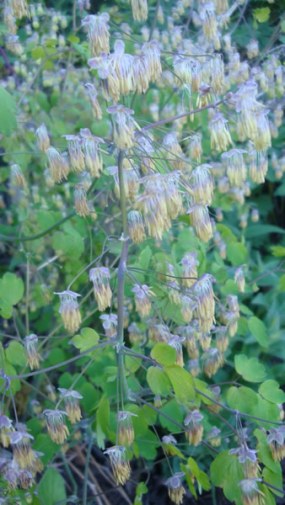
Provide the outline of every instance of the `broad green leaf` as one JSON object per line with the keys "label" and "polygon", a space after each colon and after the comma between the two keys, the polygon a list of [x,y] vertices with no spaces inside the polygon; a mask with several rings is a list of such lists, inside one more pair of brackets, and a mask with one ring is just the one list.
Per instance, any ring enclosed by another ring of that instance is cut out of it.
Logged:
{"label": "broad green leaf", "polygon": [[27,359],[25,350],[23,345],[19,342],[15,340],[10,342],[8,346],[5,350],[6,357],[9,362],[13,365],[17,365],[23,367],[27,364]]}
{"label": "broad green leaf", "polygon": [[[283,488],[282,470],[280,464],[279,466],[279,470],[278,472],[274,472],[268,468],[264,468],[262,474],[262,476],[265,482],[282,490]],[[280,497],[284,497],[282,492],[280,493],[274,489],[269,488],[272,489],[272,493],[273,493]]]}
{"label": "broad green leaf", "polygon": [[231,502],[235,500],[240,504],[241,496],[241,492],[240,488],[239,483],[244,477],[243,467],[236,456],[230,455],[228,451],[223,451],[218,455],[212,463],[210,468],[210,472],[212,483],[216,486],[222,488],[225,495]]}
{"label": "broad green leaf", "polygon": [[269,338],[266,327],[262,320],[254,316],[249,319],[248,324],[249,330],[253,336],[254,336],[261,346],[266,347],[268,347],[269,343]]}
{"label": "broad green leaf", "polygon": [[58,444],[52,441],[48,434],[44,433],[40,433],[36,438],[34,443],[33,446],[34,450],[38,451],[42,453],[41,460],[44,464],[46,464],[50,462],[54,456],[58,451]]}
{"label": "broad green leaf", "polygon": [[52,239],[52,243],[53,247],[58,255],[63,257],[72,258],[76,259],[80,257],[84,250],[84,241],[80,234],[73,228],[71,231],[69,228],[68,232],[54,232]]}
{"label": "broad green leaf", "polygon": [[249,414],[253,414],[258,404],[259,399],[257,394],[249,388],[244,386],[238,388],[233,386],[228,389],[226,397],[227,403],[232,409]]}
{"label": "broad green leaf", "polygon": [[217,226],[217,229],[221,235],[223,240],[228,244],[237,242],[237,238],[236,237],[230,228],[224,224],[220,223],[217,223],[216,228]]}
{"label": "broad green leaf", "polygon": [[77,348],[82,352],[87,351],[98,344],[99,338],[99,336],[97,332],[91,328],[82,328],[80,332],[80,334],[74,336],[71,340],[71,341],[75,346]]}
{"label": "broad green leaf", "polygon": [[151,461],[151,460],[155,459],[157,452],[157,448],[161,445],[155,433],[148,428],[146,430],[141,436],[136,434],[135,438],[135,442],[137,446],[138,452],[139,450],[139,455],[147,460]]}
{"label": "broad green leaf", "polygon": [[237,266],[241,265],[247,262],[248,254],[247,247],[243,244],[238,242],[234,243],[230,242],[227,246],[227,257],[232,264],[232,265]]}
{"label": "broad green leaf", "polygon": [[12,273],[6,272],[0,280],[0,307],[1,311],[7,309],[15,305],[22,299],[24,292],[24,284],[21,278],[16,275]]}
{"label": "broad green leaf", "polygon": [[95,409],[97,403],[100,398],[100,394],[98,390],[90,383],[86,381],[79,388],[77,384],[76,390],[84,397],[80,400],[80,404],[86,413],[89,414]]}
{"label": "broad green leaf", "polygon": [[5,135],[9,135],[15,130],[17,126],[16,111],[16,102],[14,97],[2,86],[0,86],[0,133]]}
{"label": "broad green leaf", "polygon": [[171,384],[167,375],[163,370],[157,367],[152,366],[148,368],[147,373],[147,381],[149,385],[150,388],[155,395],[163,396],[169,394],[171,390]]}
{"label": "broad green leaf", "polygon": [[125,358],[125,367],[127,372],[130,373],[134,373],[140,368],[142,360],[141,358],[136,357],[128,355]]}
{"label": "broad green leaf", "polygon": [[258,8],[253,10],[253,15],[257,22],[258,21],[259,23],[263,23],[267,21],[268,21],[270,14],[270,8],[268,7],[261,7],[263,8]]}
{"label": "broad green leaf", "polygon": [[55,468],[51,467],[46,470],[38,485],[38,495],[41,505],[66,505],[66,496],[65,483],[63,478],[59,472]]}
{"label": "broad green leaf", "polygon": [[248,227],[245,232],[246,238],[253,238],[258,237],[263,235],[267,235],[271,233],[275,233],[284,234],[285,230],[282,228],[274,225],[264,224],[256,224],[253,226],[248,226]]}
{"label": "broad green leaf", "polygon": [[160,364],[163,365],[170,365],[175,363],[176,359],[176,352],[174,348],[165,343],[160,342],[156,344],[155,345],[151,352],[151,357]]}
{"label": "broad green leaf", "polygon": [[174,434],[181,431],[181,425],[185,416],[183,411],[182,406],[179,405],[175,399],[173,399],[161,407],[159,417],[161,426],[166,429],[170,432]]}
{"label": "broad green leaf", "polygon": [[259,388],[259,392],[262,396],[262,397],[270,402],[280,404],[285,402],[285,393],[281,390],[279,385],[276,381],[272,380],[268,380],[261,384]]}
{"label": "broad green leaf", "polygon": [[280,245],[275,245],[277,246],[272,246],[271,249],[273,256],[278,257],[285,257],[285,247]]}
{"label": "broad green leaf", "polygon": [[266,376],[265,367],[259,362],[257,358],[251,357],[253,358],[247,358],[247,356],[243,354],[235,355],[234,363],[235,361],[235,368],[237,372],[243,377],[243,379],[249,382],[262,382]]}
{"label": "broad green leaf", "polygon": [[171,366],[166,366],[164,369],[172,385],[177,400],[182,403],[186,404],[191,401],[195,398],[195,394],[193,378],[189,372],[177,365],[173,365]]}

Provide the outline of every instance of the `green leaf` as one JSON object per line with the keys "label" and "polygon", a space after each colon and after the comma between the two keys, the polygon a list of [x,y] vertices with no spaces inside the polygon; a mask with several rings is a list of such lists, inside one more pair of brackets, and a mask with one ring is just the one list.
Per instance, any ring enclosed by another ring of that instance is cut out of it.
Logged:
{"label": "green leaf", "polygon": [[212,483],[216,486],[222,488],[225,495],[230,501],[239,501],[241,498],[241,492],[239,482],[244,478],[244,474],[242,464],[238,460],[236,456],[230,455],[228,451],[223,451],[218,455],[212,463],[210,468],[210,472]]}
{"label": "green leaf", "polygon": [[194,459],[190,457],[187,461],[187,466],[198,482],[202,488],[203,489],[207,491],[211,489],[211,484],[208,476],[205,472],[200,469],[197,463]]}
{"label": "green leaf", "polygon": [[267,235],[271,233],[277,233],[284,234],[285,230],[282,228],[274,225],[264,224],[257,224],[253,226],[248,226],[248,227],[245,232],[246,238],[253,238],[258,237],[263,235]]}
{"label": "green leaf", "polygon": [[237,266],[241,265],[247,262],[248,254],[247,247],[243,244],[238,242],[234,243],[230,242],[227,246],[227,256],[232,265]]}
{"label": "green leaf", "polygon": [[174,348],[165,343],[160,342],[156,344],[155,345],[151,352],[151,357],[160,364],[163,365],[170,365],[175,363],[176,359],[176,352]]}
{"label": "green leaf", "polygon": [[264,22],[268,21],[268,20],[270,16],[270,12],[271,12],[269,7],[265,7],[261,8],[258,8],[253,10],[253,13],[254,19],[260,23],[264,23]]}
{"label": "green leaf", "polygon": [[44,464],[46,464],[50,462],[54,456],[58,451],[58,444],[57,444],[51,440],[49,436],[45,433],[40,433],[36,438],[36,439],[33,445],[34,450],[35,450],[40,452],[44,454],[40,458]]}
{"label": "green leaf", "polygon": [[27,364],[27,359],[25,350],[23,345],[19,342],[14,340],[15,341],[11,341],[7,348],[5,350],[6,357],[9,362],[13,365],[17,365],[23,367]]}
{"label": "green leaf", "polygon": [[56,232],[53,234],[52,243],[54,249],[59,256],[63,256],[70,259],[71,258],[78,259],[84,251],[84,243],[83,239],[79,233],[73,228],[68,230],[65,232]]}
{"label": "green leaf", "polygon": [[0,133],[5,135],[9,135],[15,130],[17,126],[16,111],[16,102],[14,97],[2,86],[0,86]]}
{"label": "green leaf", "polygon": [[167,375],[163,370],[157,367],[152,366],[148,368],[147,373],[147,381],[149,385],[150,388],[155,395],[164,396],[170,393],[171,389],[171,384]]}
{"label": "green leaf", "polygon": [[136,357],[128,355],[125,358],[125,367],[127,372],[130,373],[134,373],[140,368],[142,360],[141,358]]}
{"label": "green leaf", "polygon": [[107,397],[103,396],[100,401],[98,407],[96,415],[96,424],[97,444],[102,450],[105,446],[105,436],[109,434],[110,411],[110,405],[109,401]]}
{"label": "green leaf", "polygon": [[249,382],[262,382],[266,375],[265,367],[259,362],[257,358],[251,357],[253,358],[247,358],[247,356],[243,354],[235,355],[234,363],[235,361],[235,368],[237,372],[243,377],[243,379]]}
{"label": "green leaf", "polygon": [[272,246],[271,249],[273,256],[278,257],[285,257],[285,247],[280,245],[275,245],[277,246]]}
{"label": "green leaf", "polygon": [[100,338],[97,332],[91,328],[82,328],[80,332],[80,334],[75,335],[71,340],[71,341],[75,346],[77,348],[82,352],[87,351],[98,344],[99,338]]}
{"label": "green leaf", "polygon": [[270,402],[280,404],[285,402],[285,393],[281,390],[279,385],[277,381],[272,380],[268,380],[261,384],[259,388],[259,392],[262,396],[262,397]]}
{"label": "green leaf", "polygon": [[161,426],[167,430],[172,433],[180,432],[181,430],[180,424],[183,422],[184,414],[182,408],[175,399],[173,399],[164,405],[160,409],[160,413],[159,417]]}
{"label": "green leaf", "polygon": [[147,493],[148,492],[148,488],[144,482],[140,482],[137,486],[136,489],[136,493],[134,503],[134,505],[142,505],[143,502],[142,501],[143,495]]}
{"label": "green leaf", "polygon": [[77,388],[78,392],[84,397],[80,400],[80,406],[81,404],[83,408],[86,413],[89,414],[93,411],[96,406],[98,400],[99,400],[100,396],[99,392],[93,385],[86,381],[82,386],[78,387]]}
{"label": "green leaf", "polygon": [[59,472],[54,468],[48,468],[41,479],[38,486],[38,495],[41,505],[66,505],[66,493],[64,480]]}
{"label": "green leaf", "polygon": [[195,393],[193,379],[190,373],[184,369],[177,365],[171,365],[173,366],[168,366],[164,368],[165,371],[173,387],[176,398],[179,402],[186,404],[191,401],[195,398]]}
{"label": "green leaf", "polygon": [[280,468],[280,464],[279,462],[274,460],[267,441],[267,436],[265,432],[260,430],[261,429],[256,429],[254,432],[254,436],[256,437],[258,441],[257,445],[257,449],[260,461],[268,468],[273,472],[278,473]]}
{"label": "green leaf", "polygon": [[16,275],[12,273],[7,272],[0,280],[0,311],[2,316],[6,318],[11,317],[12,313],[12,307],[18,303],[22,299],[24,292],[24,284],[21,278]]}
{"label": "green leaf", "polygon": [[[282,470],[280,464],[279,466],[279,470],[278,472],[274,472],[268,468],[264,468],[262,474],[262,476],[265,482],[282,490],[283,488]],[[280,497],[284,497],[282,492],[280,493],[274,489],[272,489],[272,493],[273,493]]]}
{"label": "green leaf", "polygon": [[262,320],[254,316],[249,319],[248,324],[249,329],[252,335],[254,336],[261,346],[266,347],[268,347],[269,343],[269,338],[266,327]]}
{"label": "green leaf", "polygon": [[227,393],[226,397],[228,405],[235,410],[249,414],[253,414],[258,404],[259,399],[257,394],[248,387],[243,386],[241,387],[230,387]]}
{"label": "green leaf", "polygon": [[152,252],[151,248],[148,246],[146,246],[142,251],[139,256],[139,257],[138,261],[141,268],[145,270],[147,270],[149,266],[151,259],[153,253]]}

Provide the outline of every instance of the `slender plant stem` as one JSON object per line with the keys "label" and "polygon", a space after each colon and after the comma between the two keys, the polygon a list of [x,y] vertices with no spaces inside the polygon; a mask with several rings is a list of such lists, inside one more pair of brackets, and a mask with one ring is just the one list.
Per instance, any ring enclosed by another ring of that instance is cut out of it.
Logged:
{"label": "slender plant stem", "polygon": [[87,487],[88,481],[88,474],[90,462],[91,455],[93,442],[92,436],[90,436],[90,440],[88,444],[86,455],[85,464],[84,474],[83,489],[83,497],[82,501],[83,505],[87,505],[87,500],[88,494],[87,496],[88,485]]}
{"label": "slender plant stem", "polygon": [[29,335],[29,308],[30,288],[30,257],[29,253],[27,253],[26,272],[26,306],[25,311],[26,311],[25,315],[26,327],[26,335]]}
{"label": "slender plant stem", "polygon": [[67,365],[81,358],[98,349],[107,347],[109,345],[114,345],[114,341],[113,340],[109,340],[96,345],[95,345],[79,354],[74,357],[51,366],[44,369],[40,369],[33,372],[28,373],[19,375],[11,376],[10,377],[11,380],[20,379],[25,379],[34,376],[49,372]]}
{"label": "slender plant stem", "polygon": [[225,99],[222,99],[214,103],[186,112],[170,117],[151,123],[142,128],[141,131],[143,132],[157,127],[177,120],[184,117],[201,112],[201,111],[206,110],[211,108],[215,108],[226,101]]}
{"label": "slender plant stem", "polygon": [[123,231],[121,239],[122,243],[121,255],[119,263],[117,276],[118,280],[118,318],[117,341],[117,352],[118,374],[119,393],[121,397],[122,406],[124,404],[124,400],[127,396],[127,387],[124,370],[124,294],[125,278],[128,254],[128,232],[127,211],[123,167],[124,152],[120,150],[118,157],[118,172],[119,178],[120,200],[121,214]]}
{"label": "slender plant stem", "polygon": [[0,239],[7,242],[21,242],[32,241],[41,238],[62,224],[76,215],[75,211],[73,211],[58,221],[56,223],[45,230],[39,233],[33,235],[20,237],[22,236],[8,236],[1,234],[0,235]]}

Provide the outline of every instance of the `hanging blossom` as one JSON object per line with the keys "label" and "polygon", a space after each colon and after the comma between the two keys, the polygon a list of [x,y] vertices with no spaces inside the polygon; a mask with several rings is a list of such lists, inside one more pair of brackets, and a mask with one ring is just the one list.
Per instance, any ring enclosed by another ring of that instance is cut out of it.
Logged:
{"label": "hanging blossom", "polygon": [[92,268],[89,272],[89,276],[90,280],[93,284],[94,290],[94,295],[98,305],[99,311],[104,311],[106,308],[111,306],[112,296],[112,292],[110,286],[110,272],[108,268],[104,267],[98,267]]}
{"label": "hanging blossom", "polygon": [[81,418],[81,410],[79,404],[79,399],[80,401],[83,397],[78,391],[66,389],[64,388],[58,388],[59,391],[64,401],[66,413],[71,423],[74,424],[82,419]]}
{"label": "hanging blossom", "polygon": [[135,113],[133,110],[126,107],[118,104],[119,105],[109,107],[107,110],[112,116],[113,120],[113,135],[114,141],[116,145],[119,149],[127,149],[131,148],[134,144],[135,140],[134,136],[136,124],[134,120],[131,116]]}
{"label": "hanging blossom", "polygon": [[182,484],[182,480],[185,474],[182,472],[177,472],[168,479],[166,480],[165,484],[167,487],[170,500],[176,505],[182,505],[185,493],[187,492]]}
{"label": "hanging blossom", "polygon": [[76,332],[79,328],[81,324],[81,315],[79,309],[79,305],[77,299],[81,295],[77,293],[70,290],[66,290],[62,292],[56,292],[55,294],[59,295],[60,299],[60,305],[59,312],[62,318],[63,322],[65,328],[72,333]]}
{"label": "hanging blossom", "polygon": [[109,53],[110,48],[109,41],[110,40],[109,25],[108,23],[110,18],[109,14],[105,12],[97,15],[89,15],[85,17],[82,21],[82,26],[86,28],[87,30],[91,55],[98,56],[102,53]]}
{"label": "hanging blossom", "polygon": [[120,446],[116,445],[107,449],[105,452],[109,457],[115,481],[119,485],[123,485],[129,480],[131,472],[129,461],[128,461],[125,447]]}

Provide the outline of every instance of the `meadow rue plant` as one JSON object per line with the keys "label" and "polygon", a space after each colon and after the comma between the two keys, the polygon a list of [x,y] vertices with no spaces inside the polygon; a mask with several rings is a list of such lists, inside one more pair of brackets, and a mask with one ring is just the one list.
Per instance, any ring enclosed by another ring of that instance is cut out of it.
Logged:
{"label": "meadow rue plant", "polygon": [[3,260],[0,276],[0,314],[3,322],[0,347],[0,482],[0,504],[11,505],[109,502],[137,505],[170,501],[178,505],[211,499],[214,505],[227,500],[238,505],[275,505],[283,494],[281,463],[285,455],[282,329],[284,325],[284,168],[284,20],[280,5],[240,0],[135,0],[92,3],[84,0],[36,3],[25,0],[4,0],[1,6],[0,55],[0,152],[2,192],[0,196],[0,244]]}

